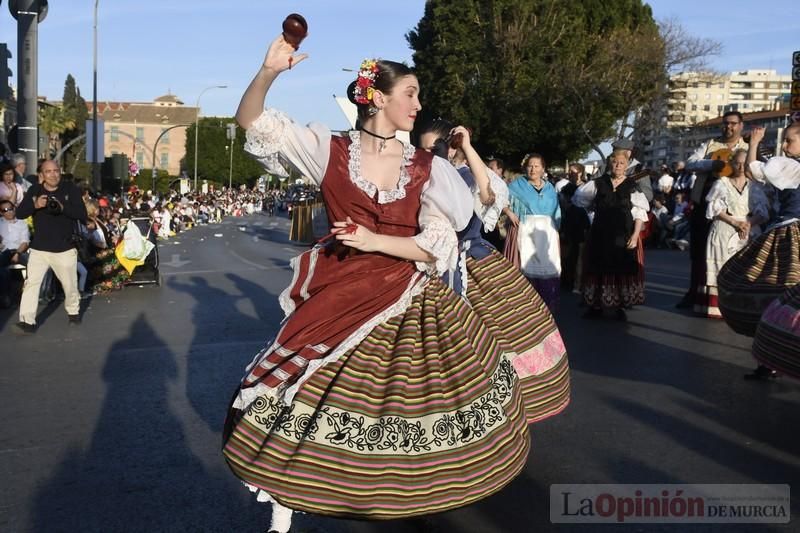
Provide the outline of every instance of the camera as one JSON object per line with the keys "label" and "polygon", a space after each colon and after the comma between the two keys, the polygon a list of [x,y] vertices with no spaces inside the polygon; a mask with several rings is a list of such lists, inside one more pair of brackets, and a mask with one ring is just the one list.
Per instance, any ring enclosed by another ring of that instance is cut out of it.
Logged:
{"label": "camera", "polygon": [[62,209],[61,204],[55,196],[49,195],[47,198],[46,208],[49,212],[53,214],[57,214],[61,213]]}

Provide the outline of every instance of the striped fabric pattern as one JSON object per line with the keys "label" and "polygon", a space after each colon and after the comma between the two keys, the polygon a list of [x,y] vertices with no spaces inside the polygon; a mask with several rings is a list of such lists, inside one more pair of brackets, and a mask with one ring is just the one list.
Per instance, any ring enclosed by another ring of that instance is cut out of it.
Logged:
{"label": "striped fabric pattern", "polygon": [[781,297],[772,302],[764,312],[756,331],[753,346],[753,355],[762,364],[781,373],[800,379],[800,285],[796,285],[784,293]]}
{"label": "striped fabric pattern", "polygon": [[528,423],[537,422],[561,412],[569,403],[570,397],[569,367],[565,345],[552,316],[541,298],[528,281],[515,267],[495,250],[481,260],[467,257],[467,297],[477,315],[501,345],[504,351],[511,354],[511,360],[519,376]]}
{"label": "striped fabric pattern", "polygon": [[466,505],[498,491],[524,468],[530,443],[518,377],[502,348],[465,301],[436,279],[431,279],[421,294],[415,296],[406,312],[379,325],[354,349],[317,371],[301,386],[289,407],[271,397],[260,397],[244,412],[236,412],[223,452],[233,472],[245,482],[266,492],[286,507],[323,515],[372,519],[392,519],[444,511]]}
{"label": "striped fabric pattern", "polygon": [[800,222],[772,229],[754,239],[727,261],[718,274],[718,299],[720,312],[727,323],[735,332],[749,336],[754,336],[761,316],[767,306],[789,288],[800,282]]}

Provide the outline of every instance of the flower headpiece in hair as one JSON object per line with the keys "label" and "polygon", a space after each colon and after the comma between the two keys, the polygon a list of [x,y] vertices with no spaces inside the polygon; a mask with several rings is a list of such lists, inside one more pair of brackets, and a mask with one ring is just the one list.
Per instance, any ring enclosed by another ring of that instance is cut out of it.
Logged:
{"label": "flower headpiece in hair", "polygon": [[354,99],[357,104],[370,104],[373,97],[375,80],[379,72],[379,68],[376,59],[365,59],[361,64],[358,74],[354,91]]}

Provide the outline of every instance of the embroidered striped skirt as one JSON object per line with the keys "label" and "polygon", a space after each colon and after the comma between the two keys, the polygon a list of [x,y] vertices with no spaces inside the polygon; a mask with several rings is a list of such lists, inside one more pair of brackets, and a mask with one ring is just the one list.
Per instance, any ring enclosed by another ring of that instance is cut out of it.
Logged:
{"label": "embroidered striped skirt", "polygon": [[482,259],[467,258],[467,297],[474,310],[507,354],[511,353],[511,361],[519,377],[528,423],[537,422],[561,412],[569,403],[570,397],[569,364],[563,340],[550,312],[537,292],[517,269],[495,250]]}
{"label": "embroidered striped skirt", "polygon": [[719,309],[724,319],[733,330],[743,335],[754,336],[762,314],[768,305],[788,289],[800,282],[800,223],[794,223],[777,227],[752,240],[724,264],[717,277]]}
{"label": "embroidered striped skirt", "polygon": [[430,279],[404,312],[380,324],[349,352],[321,367],[302,384],[288,407],[271,396],[259,396],[244,411],[232,410],[227,421],[223,452],[232,471],[264,500],[273,499],[290,508],[323,515],[369,519],[390,519],[434,513],[463,506],[499,491],[525,467],[530,442],[520,384],[512,361],[466,301],[436,279]]}
{"label": "embroidered striped skirt", "polygon": [[800,379],[800,285],[795,285],[770,304],[764,312],[757,328],[753,345],[753,354],[758,361],[764,365],[781,373]]}

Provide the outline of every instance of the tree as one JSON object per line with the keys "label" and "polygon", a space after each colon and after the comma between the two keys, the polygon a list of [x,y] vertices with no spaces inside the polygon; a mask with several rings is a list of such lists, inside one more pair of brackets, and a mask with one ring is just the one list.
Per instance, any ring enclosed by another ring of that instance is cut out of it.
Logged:
{"label": "tree", "polygon": [[[68,73],[65,83],[62,104],[65,113],[74,123],[73,127],[65,130],[61,136],[62,143],[65,145],[85,132],[85,125],[88,118],[88,111],[86,102],[82,96],[73,76]],[[76,167],[79,157],[82,152],[83,145],[73,145],[64,156],[63,164],[65,168]]]}
{"label": "tree", "polygon": [[663,48],[650,7],[638,0],[578,0],[567,3],[556,0],[430,0],[418,25],[407,36],[422,89],[423,111],[429,116],[441,115],[472,127],[476,136],[476,145],[483,153],[500,153],[514,159],[529,151],[537,151],[549,159],[573,158],[583,154],[593,143],[610,135],[615,122],[645,103],[661,76],[660,64],[663,60]]}
{"label": "tree", "polygon": [[[236,121],[232,118],[216,117],[201,117],[199,121],[200,128],[198,139],[198,179],[205,179],[227,185],[229,174],[230,155],[226,148],[229,142],[226,136],[226,124]],[[262,166],[243,150],[245,140],[245,131],[237,127],[233,148],[233,177],[232,181],[234,185],[243,184],[264,173]],[[194,173],[194,155],[195,123],[187,127],[186,142],[186,152],[184,165],[191,177]]]}
{"label": "tree", "polygon": [[48,152],[51,157],[57,150],[60,143],[60,136],[66,131],[76,126],[74,121],[63,108],[50,105],[45,105],[38,108],[38,127],[48,135]]}

